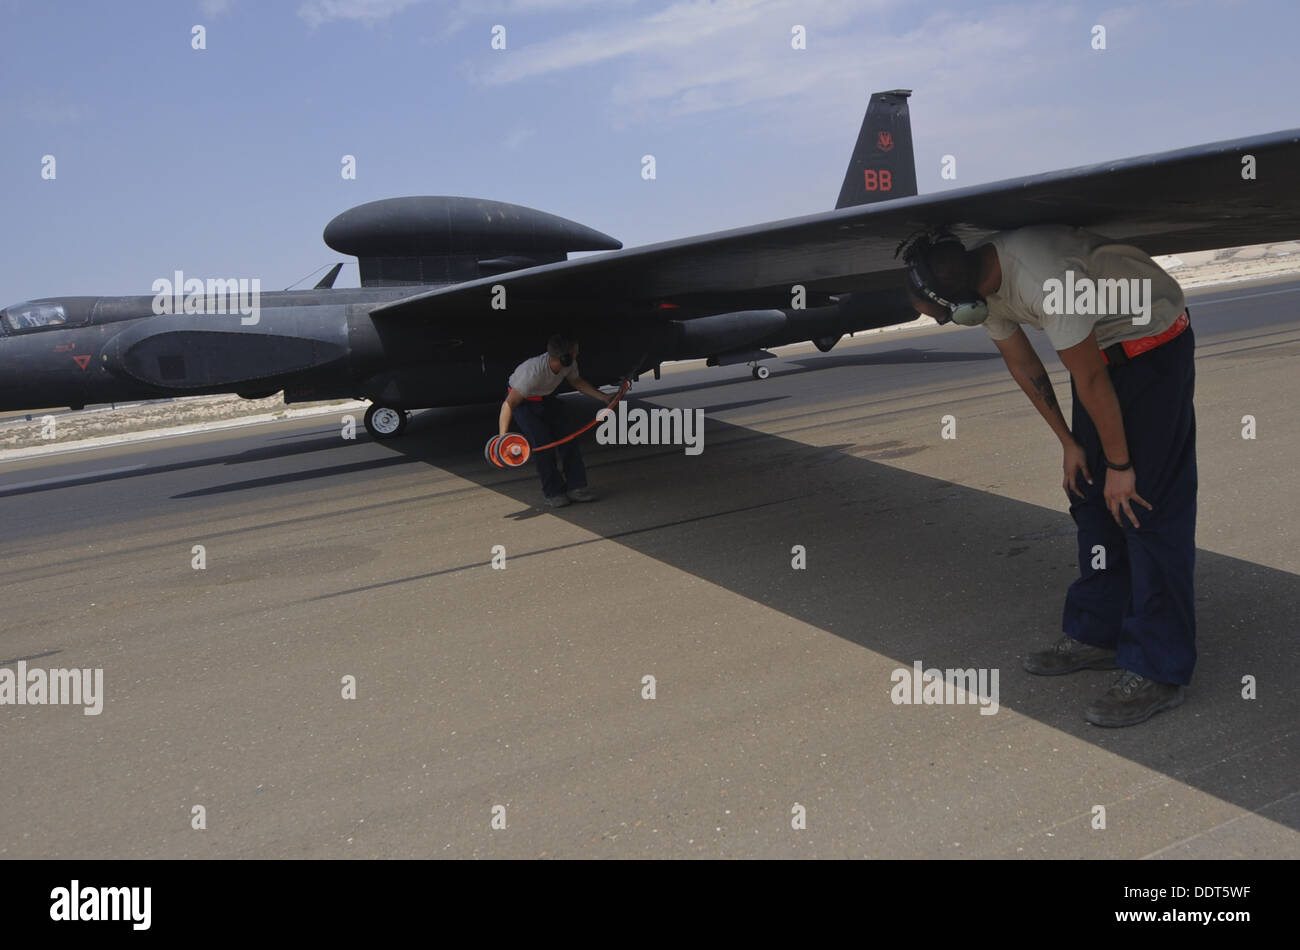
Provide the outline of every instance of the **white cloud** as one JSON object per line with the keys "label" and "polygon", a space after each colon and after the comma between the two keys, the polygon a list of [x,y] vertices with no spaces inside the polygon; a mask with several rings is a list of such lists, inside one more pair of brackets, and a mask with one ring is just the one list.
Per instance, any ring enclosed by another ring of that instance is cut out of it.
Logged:
{"label": "white cloud", "polygon": [[200,0],[199,6],[204,16],[210,19],[214,19],[230,12],[233,4],[233,0]]}
{"label": "white cloud", "polygon": [[616,6],[621,7],[636,3],[638,0],[458,0],[444,11],[441,29],[436,38],[442,41],[464,29],[474,20],[482,22],[490,20],[492,24],[501,23],[514,16],[525,17],[533,15],[561,13],[599,5],[604,12]]}
{"label": "white cloud", "polygon": [[[796,125],[793,134],[841,136],[846,115],[860,115],[870,91],[912,86],[927,98],[927,110],[940,111],[947,130],[973,126],[985,111],[999,109],[994,91],[1022,78],[1026,84],[1054,68],[1058,50],[1039,48],[1044,36],[1068,39],[1067,30],[1079,28],[1070,9],[1038,4],[935,14],[917,23],[907,18],[912,6],[899,0],[720,0],[714,3],[682,0],[651,14],[612,18],[495,55],[476,77],[486,85],[504,85],[596,66],[608,76],[606,97],[611,123],[625,125],[644,120],[649,113],[683,115],[746,108]],[[791,30],[795,23],[806,27],[807,49],[791,48]],[[884,23],[913,22],[902,31]],[[1079,49],[1086,50],[1086,29]]]}
{"label": "white cloud", "polygon": [[774,7],[791,5],[763,0],[729,0],[714,4],[692,0],[674,4],[666,9],[629,23],[624,22],[568,33],[546,42],[513,51],[482,77],[490,84],[503,84],[639,53],[652,53],[663,56],[682,50],[694,50],[719,35],[732,33],[764,17],[775,14]]}
{"label": "white cloud", "polygon": [[[463,29],[472,17],[547,14],[599,4],[610,6],[615,0],[458,0],[454,3],[440,2],[438,14],[443,24],[442,35],[446,36]],[[426,0],[303,0],[298,10],[298,16],[313,27],[334,20],[356,20],[371,24],[390,18],[407,7]],[[204,0],[204,2],[227,3],[231,0]],[[630,0],[618,0],[623,4]]]}
{"label": "white cloud", "polygon": [[37,95],[23,102],[22,113],[27,119],[44,124],[55,125],[74,123],[82,119],[84,113],[81,107],[73,103],[58,101],[46,96]]}
{"label": "white cloud", "polygon": [[305,0],[298,8],[298,16],[313,27],[334,20],[358,20],[372,24],[389,18],[407,7],[424,0]]}
{"label": "white cloud", "polygon": [[516,150],[527,140],[535,135],[535,129],[529,128],[519,128],[510,132],[506,137],[504,143],[507,148],[511,150]]}

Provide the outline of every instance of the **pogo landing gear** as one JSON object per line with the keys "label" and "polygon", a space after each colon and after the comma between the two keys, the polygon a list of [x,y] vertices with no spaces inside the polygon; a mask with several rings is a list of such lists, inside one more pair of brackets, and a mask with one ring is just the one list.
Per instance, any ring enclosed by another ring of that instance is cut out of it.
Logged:
{"label": "pogo landing gear", "polygon": [[506,433],[508,434],[493,436],[485,445],[484,456],[492,464],[499,468],[523,466],[531,458],[532,450],[525,436],[517,433]]}
{"label": "pogo landing gear", "polygon": [[380,404],[372,404],[366,411],[364,417],[364,425],[369,434],[376,440],[383,440],[390,439],[400,436],[405,430],[409,416],[404,410]]}

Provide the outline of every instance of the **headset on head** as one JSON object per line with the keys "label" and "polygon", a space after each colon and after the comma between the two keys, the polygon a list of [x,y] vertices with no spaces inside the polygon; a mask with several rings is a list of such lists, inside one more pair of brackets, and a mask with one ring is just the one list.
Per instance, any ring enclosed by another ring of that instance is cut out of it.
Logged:
{"label": "headset on head", "polygon": [[936,281],[927,264],[928,253],[936,247],[952,244],[965,252],[965,248],[960,239],[945,229],[928,229],[904,239],[896,249],[895,258],[901,251],[907,270],[909,287],[918,296],[936,303],[948,312],[937,320],[941,324],[951,321],[963,326],[978,326],[987,319],[988,311],[986,302],[978,296],[966,301],[953,301],[942,296],[934,289]]}
{"label": "headset on head", "polygon": [[[574,361],[573,349],[576,345],[576,341],[571,339],[566,336],[560,335],[568,347],[566,351],[554,358],[560,362],[561,366],[566,368],[572,365]],[[549,341],[548,342],[548,356],[550,352]]]}

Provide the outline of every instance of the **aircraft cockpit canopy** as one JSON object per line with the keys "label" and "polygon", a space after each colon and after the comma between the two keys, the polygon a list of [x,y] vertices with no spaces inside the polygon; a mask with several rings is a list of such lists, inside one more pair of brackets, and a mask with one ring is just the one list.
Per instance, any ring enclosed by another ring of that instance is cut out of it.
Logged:
{"label": "aircraft cockpit canopy", "polygon": [[80,298],[71,298],[71,308],[68,301],[50,300],[21,303],[0,310],[0,332],[7,334],[17,334],[85,324],[89,316],[89,307],[80,304]]}

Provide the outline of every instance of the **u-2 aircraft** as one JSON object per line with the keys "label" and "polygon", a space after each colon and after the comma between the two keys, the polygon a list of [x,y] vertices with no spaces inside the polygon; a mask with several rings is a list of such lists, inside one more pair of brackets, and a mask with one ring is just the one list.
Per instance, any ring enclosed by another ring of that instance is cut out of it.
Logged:
{"label": "u-2 aircraft", "polygon": [[[565,218],[500,201],[444,196],[394,198],[359,205],[333,218],[323,233],[330,249],[358,257],[361,287],[334,289],[339,264],[311,290],[262,293],[255,323],[237,313],[185,312],[187,304],[157,314],[156,295],[46,298],[0,309],[0,409],[17,410],[223,393],[258,399],[283,391],[286,403],[349,397],[370,400],[365,425],[375,439],[400,435],[409,410],[497,400],[517,362],[540,351],[551,332],[563,331],[581,341],[582,375],[598,386],[654,370],[664,361],[704,358],[712,365],[746,363],[763,379],[771,347],[807,341],[828,352],[844,334],[913,320],[896,251],[901,239],[924,228],[946,227],[970,244],[996,231],[1048,222],[1086,227],[1155,255],[1294,239],[1300,235],[1300,128],[918,196],[907,89],[872,94],[834,210],[625,250],[615,238]],[[571,261],[576,251],[605,251]]]}

